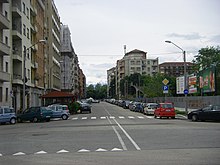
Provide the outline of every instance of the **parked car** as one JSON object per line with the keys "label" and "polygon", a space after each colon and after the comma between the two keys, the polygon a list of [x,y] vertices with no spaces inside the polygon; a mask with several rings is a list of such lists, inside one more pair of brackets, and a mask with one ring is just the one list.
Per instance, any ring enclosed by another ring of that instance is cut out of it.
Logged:
{"label": "parked car", "polygon": [[17,121],[19,122],[28,121],[32,122],[45,121],[50,121],[50,120],[52,116],[52,110],[48,109],[46,108],[48,107],[43,107],[37,106],[39,107],[31,107],[25,110],[20,114],[17,115]]}
{"label": "parked car", "polygon": [[49,105],[48,108],[50,108],[52,111],[52,117],[50,118],[63,118],[61,119],[66,120],[68,119],[70,114],[69,111],[68,106],[66,105],[52,104],[54,105]]}
{"label": "parked car", "polygon": [[188,119],[193,121],[197,121],[202,120],[200,121],[213,120],[220,120],[220,105],[210,105],[208,106],[207,106],[203,108],[193,111],[188,114]]}
{"label": "parked car", "polygon": [[83,102],[80,102],[80,109],[79,107],[80,113],[81,113],[85,111],[89,112],[90,114],[91,112],[91,105],[87,103]]}
{"label": "parked car", "polygon": [[6,123],[15,124],[16,122],[16,117],[14,109],[8,106],[0,106],[0,123]]}
{"label": "parked car", "polygon": [[154,113],[155,109],[159,106],[158,105],[157,103],[147,103],[146,107],[144,109],[144,114],[149,115],[154,115]]}
{"label": "parked car", "polygon": [[129,100],[125,100],[122,102],[122,106],[124,109],[128,109],[129,107],[130,100],[129,102]]}
{"label": "parked car", "polygon": [[170,117],[174,119],[175,117],[175,111],[173,103],[159,103],[157,108],[156,108],[154,112],[154,116],[155,118],[160,117],[160,118],[165,117],[169,118]]}
{"label": "parked car", "polygon": [[137,112],[143,113],[143,108],[144,110],[143,105],[143,104],[139,102],[136,102],[134,105],[133,109],[136,113]]}

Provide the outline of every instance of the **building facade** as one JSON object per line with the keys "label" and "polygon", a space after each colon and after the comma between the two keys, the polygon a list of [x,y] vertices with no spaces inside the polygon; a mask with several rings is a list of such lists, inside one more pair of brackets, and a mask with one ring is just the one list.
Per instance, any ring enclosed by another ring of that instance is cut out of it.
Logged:
{"label": "building facade", "polygon": [[11,14],[10,12],[11,0],[1,0],[0,3],[0,106],[3,105],[11,105],[12,102],[12,98],[10,94],[11,88],[11,76],[10,74],[12,69],[11,66],[11,49],[10,49],[12,44],[11,41],[11,34],[10,36],[11,28]]}
{"label": "building facade", "polygon": [[[184,62],[166,62],[159,64],[159,71],[161,74],[165,74],[171,76],[177,77],[185,75],[184,74]],[[189,74],[193,73],[193,68],[194,64],[190,62],[186,62],[186,68],[187,74]]]}

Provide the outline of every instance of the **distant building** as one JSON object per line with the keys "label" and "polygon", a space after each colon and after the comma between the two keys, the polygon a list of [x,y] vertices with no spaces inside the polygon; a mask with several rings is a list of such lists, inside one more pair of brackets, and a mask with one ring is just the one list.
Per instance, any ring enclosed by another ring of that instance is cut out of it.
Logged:
{"label": "distant building", "polygon": [[107,71],[107,98],[112,98],[113,97],[115,93],[114,94],[115,88],[113,89],[111,89],[113,85],[114,86],[116,82],[115,76],[116,77],[115,73],[116,75],[116,67],[114,67],[108,70]]}
{"label": "distant building", "polygon": [[[160,64],[159,65],[159,71],[162,75],[163,74],[176,77],[183,76],[184,74],[184,62],[165,62]],[[186,62],[186,70],[188,74],[194,73],[193,72],[193,68],[194,64],[190,62]]]}

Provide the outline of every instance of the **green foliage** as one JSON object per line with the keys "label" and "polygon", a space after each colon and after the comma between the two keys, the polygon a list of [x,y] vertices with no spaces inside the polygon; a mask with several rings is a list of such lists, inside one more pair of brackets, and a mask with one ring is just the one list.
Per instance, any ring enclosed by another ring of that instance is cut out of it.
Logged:
{"label": "green foliage", "polygon": [[79,110],[80,107],[80,104],[77,102],[71,102],[73,103],[69,103],[68,106],[70,113],[70,114],[74,114],[78,112],[77,111]]}
{"label": "green foliage", "polygon": [[107,85],[102,85],[99,83],[98,82],[95,86],[91,84],[87,87],[87,94],[86,94],[88,98],[92,97],[94,99],[102,99],[106,98]]}

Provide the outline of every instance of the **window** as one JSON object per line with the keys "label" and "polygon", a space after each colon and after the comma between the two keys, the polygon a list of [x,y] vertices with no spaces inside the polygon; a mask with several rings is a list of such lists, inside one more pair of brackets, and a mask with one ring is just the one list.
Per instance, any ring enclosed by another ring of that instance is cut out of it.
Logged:
{"label": "window", "polygon": [[27,36],[26,35],[26,26],[27,25],[23,24],[23,35]]}
{"label": "window", "polygon": [[3,114],[3,110],[4,109],[0,108],[0,114]]}
{"label": "window", "polygon": [[3,94],[2,91],[2,87],[0,87],[0,102],[2,102],[2,98]]}
{"label": "window", "polygon": [[150,65],[150,61],[147,61],[148,65]]}
{"label": "window", "polygon": [[27,17],[29,20],[29,9],[28,8],[26,9],[27,13]]}
{"label": "window", "polygon": [[26,54],[27,52],[27,58],[30,59],[30,55],[29,50],[28,48]]}
{"label": "window", "polygon": [[5,100],[7,103],[8,99],[8,88],[6,88],[6,96]]}
{"label": "window", "polygon": [[30,70],[28,68],[28,80],[30,77]]}
{"label": "window", "polygon": [[[27,52],[26,47],[26,46],[23,47],[24,51],[23,52],[27,53],[26,50]],[[25,56],[25,58],[26,58],[26,57]]]}
{"label": "window", "polygon": [[9,12],[5,11],[5,16],[8,20],[8,13]]}
{"label": "window", "polygon": [[8,38],[9,37],[5,36],[5,44],[8,45]]}
{"label": "window", "polygon": [[27,38],[29,39],[30,38],[29,35],[29,28],[27,28]]}
{"label": "window", "polygon": [[5,64],[6,69],[5,67],[6,72],[8,72],[8,62],[5,62],[6,66]]}
{"label": "window", "polygon": [[23,13],[26,14],[25,9],[26,11],[25,3],[23,1]]}

